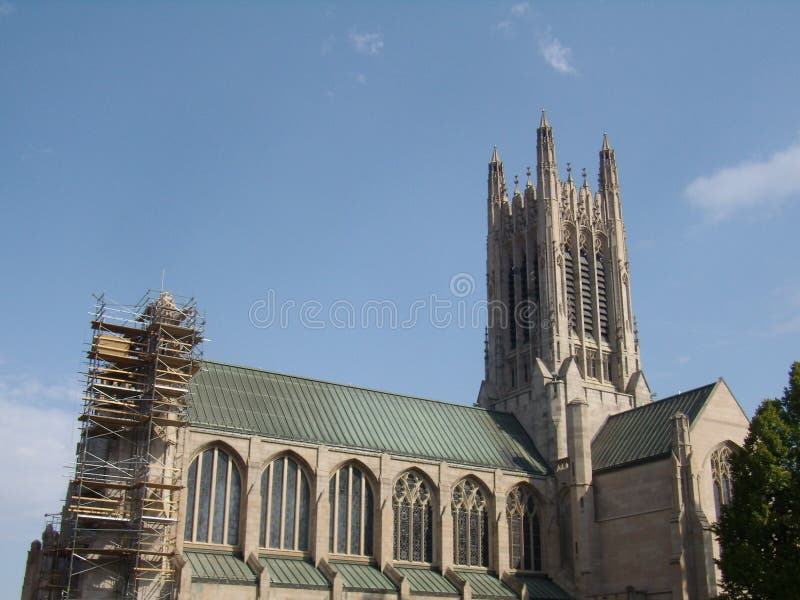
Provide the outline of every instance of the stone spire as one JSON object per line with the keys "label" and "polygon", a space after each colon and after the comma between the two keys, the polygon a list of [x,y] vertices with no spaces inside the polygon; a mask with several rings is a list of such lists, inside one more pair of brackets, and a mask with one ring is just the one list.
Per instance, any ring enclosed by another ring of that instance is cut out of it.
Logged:
{"label": "stone spire", "polygon": [[507,191],[504,173],[503,164],[499,157],[498,149],[495,145],[488,167],[488,193],[487,197],[489,224],[490,229],[499,223],[499,216],[501,207],[505,201],[507,204]]}
{"label": "stone spire", "polygon": [[607,134],[604,131],[602,146],[599,155],[600,160],[599,177],[599,187],[601,191],[608,191],[618,189],[619,184],[618,181],[617,169],[614,152],[610,145]]}
{"label": "stone spire", "polygon": [[543,110],[537,134],[537,194],[540,198],[547,199],[558,198],[558,172],[553,132],[552,128],[547,119],[546,114]]}

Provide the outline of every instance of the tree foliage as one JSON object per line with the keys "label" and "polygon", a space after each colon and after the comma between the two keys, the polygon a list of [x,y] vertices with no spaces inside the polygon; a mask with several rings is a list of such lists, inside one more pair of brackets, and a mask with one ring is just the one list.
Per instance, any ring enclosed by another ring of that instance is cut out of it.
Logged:
{"label": "tree foliage", "polygon": [[800,597],[800,361],[791,366],[789,383],[782,398],[765,400],[756,411],[742,450],[733,454],[731,461],[733,496],[729,504],[724,508],[719,522],[715,527],[720,544],[723,599],[779,600]]}

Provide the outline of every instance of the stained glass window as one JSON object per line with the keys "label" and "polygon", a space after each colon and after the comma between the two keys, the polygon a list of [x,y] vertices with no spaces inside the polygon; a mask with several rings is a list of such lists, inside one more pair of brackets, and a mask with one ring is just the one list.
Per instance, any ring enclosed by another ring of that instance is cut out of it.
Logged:
{"label": "stained glass window", "polygon": [[453,519],[454,539],[454,562],[459,565],[476,566],[488,566],[489,562],[488,549],[488,523],[487,514],[488,508],[485,495],[476,481],[468,478],[458,483],[453,490],[451,509]]}
{"label": "stained glass window", "polygon": [[199,455],[193,460],[189,468],[187,478],[187,504],[184,539],[190,542],[237,545],[238,541],[239,517],[241,494],[241,478],[238,468],[226,452],[219,448],[210,448]]}
{"label": "stained glass window", "polygon": [[510,568],[529,571],[542,571],[541,533],[539,512],[531,489],[523,485],[519,485],[511,490],[507,498],[506,510],[509,529]]}
{"label": "stained glass window", "polygon": [[263,472],[261,484],[262,499],[260,543],[262,547],[279,549],[304,551],[308,549],[308,527],[310,504],[310,486],[308,476],[299,464],[291,456],[282,456],[272,462]]}
{"label": "stained glass window", "polygon": [[727,505],[731,498],[731,480],[730,459],[731,451],[728,446],[723,446],[713,452],[711,459],[712,481],[713,485],[716,515],[718,521],[721,516],[721,512],[722,506]]}
{"label": "stained glass window", "polygon": [[342,554],[369,556],[373,554],[373,524],[374,514],[373,491],[361,469],[357,465],[348,464],[337,471],[330,479],[329,492],[331,522],[330,527],[330,551]]}
{"label": "stained glass window", "polygon": [[412,470],[401,475],[395,484],[392,501],[394,516],[394,559],[418,562],[432,562],[433,554],[433,525],[432,496],[428,486],[420,475]]}

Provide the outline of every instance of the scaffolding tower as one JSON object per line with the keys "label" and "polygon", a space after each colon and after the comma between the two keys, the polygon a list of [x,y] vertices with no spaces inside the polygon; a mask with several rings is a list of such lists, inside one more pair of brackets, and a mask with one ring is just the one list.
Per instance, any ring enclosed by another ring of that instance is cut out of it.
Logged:
{"label": "scaffolding tower", "polygon": [[176,298],[168,292],[149,292],[135,305],[119,305],[98,297],[91,324],[92,336],[88,356],[80,439],[77,448],[75,474],[69,485],[59,533],[43,549],[51,568],[39,597],[57,599],[104,597],[131,600],[172,600],[176,591],[176,566],[177,518],[182,488],[180,430],[187,425],[191,378],[200,368],[204,324],[193,299]]}

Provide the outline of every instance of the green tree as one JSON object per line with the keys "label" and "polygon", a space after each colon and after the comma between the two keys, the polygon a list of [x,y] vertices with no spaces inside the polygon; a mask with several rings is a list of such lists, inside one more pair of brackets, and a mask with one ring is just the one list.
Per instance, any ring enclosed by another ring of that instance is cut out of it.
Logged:
{"label": "green tree", "polygon": [[720,544],[721,556],[718,562],[722,572],[723,599],[779,600],[800,598],[800,362],[795,362],[790,369],[789,382],[782,398],[762,401],[753,419],[742,450],[733,454],[731,460],[733,495],[715,528]]}

